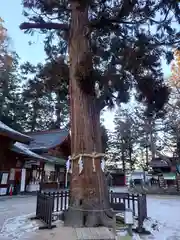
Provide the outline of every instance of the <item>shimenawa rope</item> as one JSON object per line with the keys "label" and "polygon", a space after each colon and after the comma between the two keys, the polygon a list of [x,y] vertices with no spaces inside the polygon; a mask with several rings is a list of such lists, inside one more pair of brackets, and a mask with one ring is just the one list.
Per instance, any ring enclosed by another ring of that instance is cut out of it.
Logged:
{"label": "shimenawa rope", "polygon": [[84,153],[76,155],[74,153],[71,158],[70,156],[71,161],[72,160],[76,160],[80,158],[81,157],[88,157],[96,159],[95,158],[105,157],[107,155],[103,153],[97,153],[95,152],[91,154]]}
{"label": "shimenawa rope", "polygon": [[70,208],[78,211],[87,212],[91,212],[89,211],[94,212],[103,212],[108,210],[112,210],[112,208],[102,209],[99,210],[95,209],[94,210],[92,209],[86,210],[88,209],[82,209],[70,206],[67,208]]}

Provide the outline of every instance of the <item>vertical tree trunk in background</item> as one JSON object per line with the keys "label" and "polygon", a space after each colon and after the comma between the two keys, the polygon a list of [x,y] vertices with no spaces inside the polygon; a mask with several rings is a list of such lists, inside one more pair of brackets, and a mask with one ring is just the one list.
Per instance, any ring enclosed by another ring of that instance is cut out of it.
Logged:
{"label": "vertical tree trunk in background", "polygon": [[35,131],[37,124],[37,106],[36,108],[37,104],[37,100],[38,101],[35,97],[35,101],[33,103],[33,110],[31,122],[31,131],[30,129],[31,132]]}
{"label": "vertical tree trunk in background", "polygon": [[180,158],[180,139],[178,135],[177,140],[176,144],[177,142],[176,146],[176,150],[178,158],[179,160]]}
{"label": "vertical tree trunk in background", "polygon": [[58,128],[56,127],[60,128],[62,123],[61,114],[61,102],[60,93],[58,92],[56,92],[56,102],[57,100],[55,107],[56,120],[55,127]]}
{"label": "vertical tree trunk in background", "polygon": [[130,145],[129,149],[129,153],[130,167],[130,171],[133,171],[133,166],[132,153],[132,147]]}
{"label": "vertical tree trunk in background", "polygon": [[[96,107],[96,101],[95,96],[92,96],[85,93],[80,86],[78,76],[77,78],[76,70],[85,54],[90,52],[89,40],[85,33],[86,27],[88,24],[88,6],[79,7],[77,2],[73,1],[71,4],[72,14],[70,29],[69,54],[70,62],[70,95],[71,129],[71,154],[76,155],[86,153],[91,154],[95,152],[101,153],[100,115],[100,113]],[[88,157],[83,157],[83,170],[81,174],[79,174],[79,170],[78,159],[73,161],[73,166],[72,170],[70,192],[71,196],[70,201],[70,206],[65,216],[65,225],[75,226],[79,227],[84,226],[88,226],[111,225],[111,212],[108,211],[109,205],[105,177],[101,169],[100,158],[95,160],[96,171],[93,172],[92,158]],[[92,63],[84,69],[91,68],[92,70]],[[93,210],[103,210],[100,212]]]}
{"label": "vertical tree trunk in background", "polygon": [[125,145],[124,147],[125,144],[123,139],[122,138],[121,145],[121,153],[122,151],[121,155],[122,165],[124,175],[126,171],[125,155]]}
{"label": "vertical tree trunk in background", "polygon": [[[178,158],[174,161],[176,162],[174,163],[176,166],[180,164],[180,140],[179,135],[178,133],[176,140],[176,155],[174,155]],[[176,178],[177,190],[180,191],[180,180],[179,171],[176,170]]]}
{"label": "vertical tree trunk in background", "polygon": [[149,163],[149,157],[148,146],[147,144],[145,148],[146,154],[146,166],[148,169]]}
{"label": "vertical tree trunk in background", "polygon": [[149,127],[150,129],[149,136],[150,146],[152,155],[151,158],[154,159],[156,154],[155,148],[153,147],[156,147],[156,142],[153,140],[155,140],[153,136],[153,121],[150,117],[148,120]]}

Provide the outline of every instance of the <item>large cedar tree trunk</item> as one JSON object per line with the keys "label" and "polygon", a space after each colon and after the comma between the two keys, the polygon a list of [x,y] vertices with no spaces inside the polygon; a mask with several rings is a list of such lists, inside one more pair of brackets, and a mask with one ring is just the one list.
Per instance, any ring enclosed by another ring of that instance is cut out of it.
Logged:
{"label": "large cedar tree trunk", "polygon": [[[76,72],[84,71],[83,75],[88,75],[89,69],[92,69],[92,59],[82,64],[88,53],[90,53],[89,38],[86,34],[88,22],[88,6],[78,7],[78,4],[74,0],[71,5],[72,12],[70,28],[69,53],[70,61],[70,95],[71,117],[71,132],[72,136],[71,147],[71,153],[75,155],[86,153],[91,154],[94,152],[101,153],[100,115],[100,113],[96,106],[96,101],[95,96],[86,93],[81,86],[79,77]],[[93,169],[92,158],[88,157],[83,157],[84,168],[81,174],[79,174],[79,170],[78,159],[73,161],[73,167],[71,176],[70,197],[70,206],[68,210],[65,214],[65,225],[67,225],[79,227],[86,226],[90,227],[104,225],[111,225],[112,221],[112,214],[109,208],[108,194],[105,177],[100,164],[101,158],[95,160],[96,171],[94,173]],[[99,212],[96,210],[102,210]]]}

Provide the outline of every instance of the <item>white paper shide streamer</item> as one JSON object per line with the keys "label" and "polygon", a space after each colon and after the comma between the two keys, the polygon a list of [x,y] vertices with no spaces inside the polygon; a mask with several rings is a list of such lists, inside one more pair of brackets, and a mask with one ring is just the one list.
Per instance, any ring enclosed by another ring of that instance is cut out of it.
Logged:
{"label": "white paper shide streamer", "polygon": [[101,161],[101,168],[104,173],[105,167],[105,160],[103,158]]}
{"label": "white paper shide streamer", "polygon": [[66,160],[66,172],[69,172],[70,171],[71,163],[71,159],[69,155],[67,162]]}
{"label": "white paper shide streamer", "polygon": [[96,172],[95,162],[95,158],[93,156],[92,161],[93,172]]}
{"label": "white paper shide streamer", "polygon": [[71,162],[71,157],[69,156],[67,161],[66,162],[66,168],[65,181],[65,186],[67,189],[68,185],[68,173],[70,172]]}
{"label": "white paper shide streamer", "polygon": [[82,156],[80,156],[79,159],[78,163],[79,165],[79,173],[80,175],[83,169],[83,163]]}

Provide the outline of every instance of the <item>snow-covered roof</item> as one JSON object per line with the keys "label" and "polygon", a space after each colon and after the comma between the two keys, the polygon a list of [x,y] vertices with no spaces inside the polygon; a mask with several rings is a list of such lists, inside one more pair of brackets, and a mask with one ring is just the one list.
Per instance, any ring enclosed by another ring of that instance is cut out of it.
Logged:
{"label": "snow-covered roof", "polygon": [[17,141],[23,143],[29,143],[32,139],[31,137],[21,133],[15,130],[14,130],[6,125],[0,121],[0,135],[3,136],[9,137],[11,139],[15,141]]}
{"label": "snow-covered roof", "polygon": [[25,147],[25,145],[21,143],[17,142],[13,145],[13,146],[11,150],[21,154],[23,154],[30,157],[42,160],[47,160],[47,161],[49,160],[45,157],[41,156],[40,155],[35,153],[28,149],[28,147]]}
{"label": "snow-covered roof", "polygon": [[35,153],[28,148],[28,145],[23,144],[18,142],[16,142],[13,146],[11,150],[18,153],[22,154],[28,157],[40,160],[54,164],[65,165],[66,160],[65,160],[61,158],[54,157],[47,154],[45,155],[40,155]]}
{"label": "snow-covered roof", "polygon": [[40,150],[45,151],[47,150],[55,147],[62,144],[67,138],[69,134],[69,130],[65,129],[54,129],[56,130],[40,131],[41,132],[28,133],[28,135],[32,137],[33,141],[31,141],[28,147],[30,149],[33,151]]}

